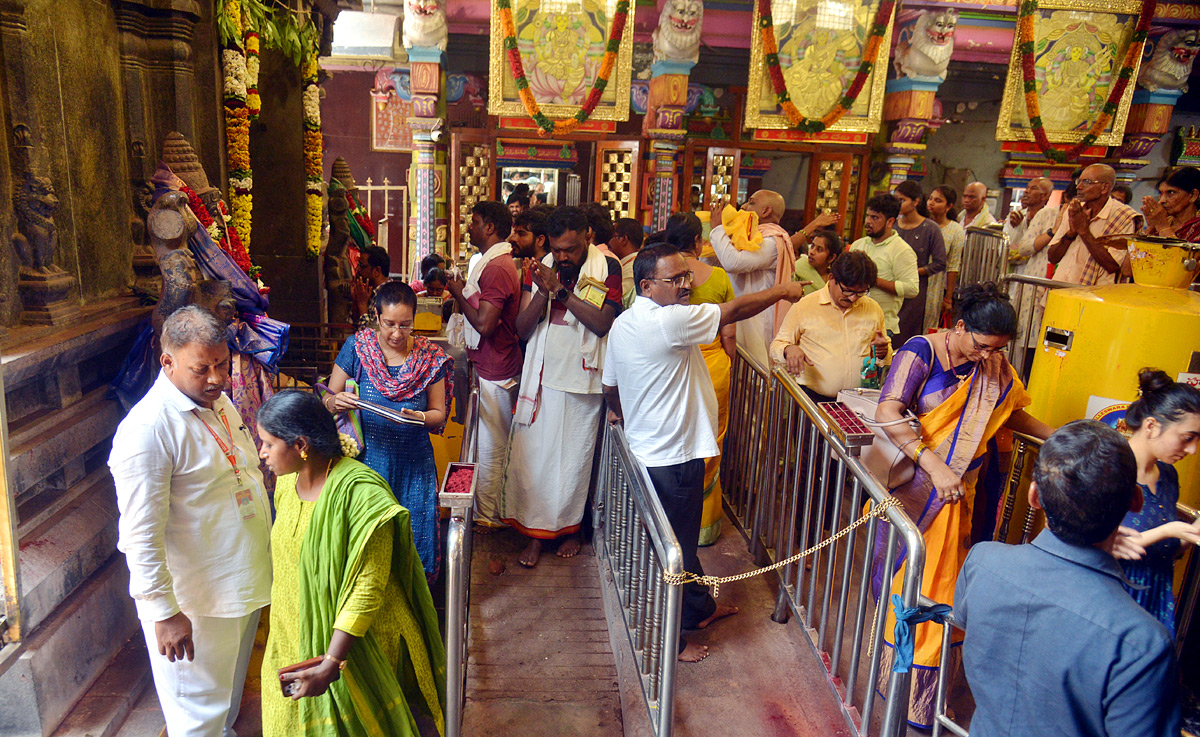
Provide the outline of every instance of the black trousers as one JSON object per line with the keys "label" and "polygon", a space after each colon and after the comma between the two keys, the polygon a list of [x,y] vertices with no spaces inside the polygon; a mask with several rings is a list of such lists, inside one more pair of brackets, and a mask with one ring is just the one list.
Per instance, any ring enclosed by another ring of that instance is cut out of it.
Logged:
{"label": "black trousers", "polygon": [[[702,515],[704,480],[704,460],[696,459],[681,464],[648,468],[648,472],[664,510],[681,547],[685,571],[701,575],[703,571],[697,552]],[[698,623],[712,615],[717,607],[706,586],[693,582],[684,586],[682,594],[681,629],[694,629]],[[680,650],[685,646],[684,640],[680,637]]]}

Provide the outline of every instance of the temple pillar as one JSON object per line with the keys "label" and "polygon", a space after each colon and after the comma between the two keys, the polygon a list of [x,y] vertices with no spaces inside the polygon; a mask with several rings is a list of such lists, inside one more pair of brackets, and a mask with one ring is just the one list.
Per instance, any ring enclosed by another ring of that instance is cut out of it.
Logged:
{"label": "temple pillar", "polygon": [[647,111],[643,119],[643,135],[647,137],[653,160],[654,177],[651,195],[653,205],[650,224],[652,230],[662,230],[674,210],[677,193],[676,157],[685,135],[684,123],[687,100],[689,74],[694,62],[661,60],[652,63]]}
{"label": "temple pillar", "polygon": [[60,240],[54,216],[60,204],[49,169],[44,142],[29,84],[33,70],[24,7],[6,0],[0,0],[0,66],[7,81],[5,105],[10,129],[7,133],[12,186],[11,200],[15,217],[15,227],[11,234],[5,233],[5,248],[12,248],[19,264],[17,290],[22,306],[20,321],[25,324],[59,326],[77,321],[81,314],[77,278],[62,268],[61,263],[77,263],[77,253],[66,259],[60,249],[69,244]]}
{"label": "temple pillar", "polygon": [[888,124],[888,139],[885,145],[886,159],[889,169],[889,191],[900,182],[910,178],[910,172],[926,150],[924,139],[934,117],[934,103],[939,83],[903,78],[887,81],[883,118]]}
{"label": "temple pillar", "polygon": [[[435,47],[426,48],[414,47],[409,50],[413,118],[409,120],[413,133],[413,153],[410,183],[411,220],[415,237],[412,241],[411,256],[412,264],[436,250],[444,252],[447,238],[447,220],[439,230],[437,219],[437,194],[444,189],[444,177],[438,177],[438,160],[440,152],[444,161],[446,132],[444,113],[444,96],[442,92],[442,71],[446,53]],[[438,248],[439,239],[443,248]]]}
{"label": "temple pillar", "polygon": [[1134,92],[1121,145],[1113,148],[1112,157],[1106,161],[1115,169],[1118,181],[1132,183],[1138,170],[1150,163],[1145,157],[1169,130],[1174,107],[1182,93],[1178,90],[1159,90],[1153,92],[1139,88]]}

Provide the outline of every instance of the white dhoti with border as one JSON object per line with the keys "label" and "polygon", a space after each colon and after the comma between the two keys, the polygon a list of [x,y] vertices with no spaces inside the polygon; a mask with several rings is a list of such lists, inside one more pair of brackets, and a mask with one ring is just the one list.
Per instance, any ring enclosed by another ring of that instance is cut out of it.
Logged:
{"label": "white dhoti with border", "polygon": [[243,688],[261,611],[257,610],[244,616],[230,618],[190,616],[195,654],[194,660],[177,660],[173,663],[159,653],[154,622],[143,620],[141,624],[148,648],[153,679],[169,737],[232,737],[234,723],[238,716]]}
{"label": "white dhoti with border", "polygon": [[513,411],[519,389],[519,376],[499,383],[479,378],[479,392],[477,443],[475,512],[477,520],[486,524],[500,524],[500,500],[504,484],[504,468],[509,445]]}
{"label": "white dhoti with border", "polygon": [[594,454],[604,407],[603,395],[571,393],[543,387],[536,417],[530,425],[513,424],[500,508],[503,520],[527,536],[540,539],[553,539],[579,531],[591,481]]}

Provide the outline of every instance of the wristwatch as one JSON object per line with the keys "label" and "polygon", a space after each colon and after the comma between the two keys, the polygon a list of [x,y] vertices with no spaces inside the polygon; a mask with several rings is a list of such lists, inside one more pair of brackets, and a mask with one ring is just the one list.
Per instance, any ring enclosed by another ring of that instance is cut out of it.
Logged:
{"label": "wristwatch", "polygon": [[569,296],[569,291],[564,287],[560,287],[558,291],[554,295],[553,299],[556,301],[561,301],[566,300]]}

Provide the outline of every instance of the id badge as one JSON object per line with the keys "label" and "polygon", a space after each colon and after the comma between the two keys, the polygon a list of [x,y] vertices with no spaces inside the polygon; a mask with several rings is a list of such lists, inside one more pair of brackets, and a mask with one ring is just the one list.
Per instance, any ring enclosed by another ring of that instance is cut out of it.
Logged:
{"label": "id badge", "polygon": [[234,500],[237,511],[243,521],[247,521],[256,517],[256,509],[252,494],[249,489],[242,488],[234,492]]}

